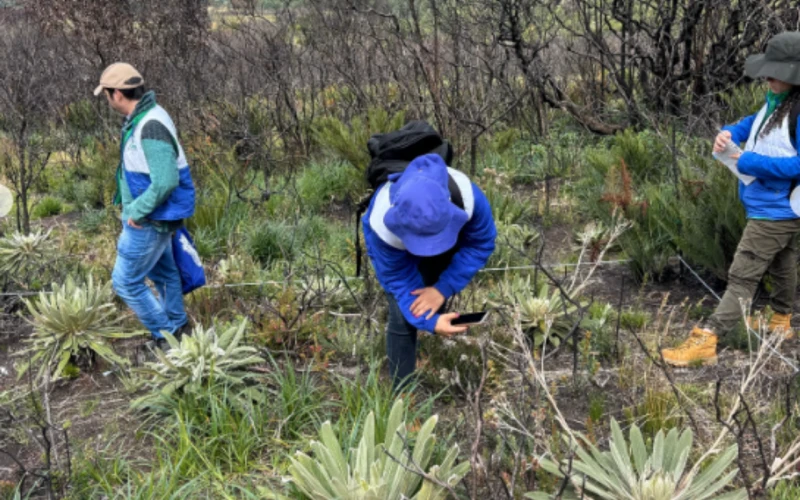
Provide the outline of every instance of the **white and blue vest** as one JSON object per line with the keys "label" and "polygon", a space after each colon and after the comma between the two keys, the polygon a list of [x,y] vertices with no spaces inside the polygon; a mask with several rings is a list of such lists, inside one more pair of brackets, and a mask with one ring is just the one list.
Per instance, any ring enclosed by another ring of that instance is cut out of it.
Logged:
{"label": "white and blue vest", "polygon": [[194,214],[195,202],[195,191],[188,163],[183,149],[178,139],[176,127],[167,112],[160,106],[156,105],[141,118],[125,144],[122,155],[122,162],[123,170],[127,184],[134,199],[141,195],[151,185],[150,171],[142,145],[142,130],[149,121],[155,120],[165,126],[172,136],[173,144],[178,151],[177,164],[179,175],[179,185],[172,192],[167,200],[149,215],[148,219],[159,221],[173,221],[188,218]]}
{"label": "white and blue vest", "polygon": [[[758,204],[765,209],[768,216],[770,212],[780,219],[785,218],[787,213],[800,217],[800,188],[791,180],[766,180],[758,179],[748,186],[740,185],[740,195],[744,203]],[[765,125],[767,105],[761,108],[754,121],[744,150],[768,157],[779,158],[785,158],[799,155],[790,136],[789,119],[788,113],[783,119],[780,125],[773,128],[769,133],[762,137],[759,133]]]}
{"label": "white and blue vest", "polygon": [[[382,241],[392,247],[401,250],[405,250],[405,247],[400,239],[386,227],[384,220],[385,215],[391,206],[390,197],[390,191],[393,181],[388,181],[380,187],[376,193],[369,219],[369,226]],[[469,178],[463,173],[448,166],[448,173],[455,183],[460,193],[464,208],[468,216],[468,221],[472,218],[474,211],[475,199],[472,184]]]}

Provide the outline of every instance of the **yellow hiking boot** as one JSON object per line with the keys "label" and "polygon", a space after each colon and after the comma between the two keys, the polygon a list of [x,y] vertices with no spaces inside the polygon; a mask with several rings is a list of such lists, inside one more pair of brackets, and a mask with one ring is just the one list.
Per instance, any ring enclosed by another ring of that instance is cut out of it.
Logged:
{"label": "yellow hiking boot", "polygon": [[[767,325],[767,331],[770,333],[777,333],[783,335],[784,339],[788,340],[794,338],[795,334],[790,324],[792,316],[791,314],[773,313]],[[748,320],[748,326],[758,331],[758,326],[759,326],[757,318],[751,316]]]}
{"label": "yellow hiking boot", "polygon": [[712,365],[717,363],[716,349],[718,337],[712,331],[703,329],[695,326],[691,332],[689,338],[680,345],[674,348],[670,348],[662,349],[662,355],[665,362],[673,366],[681,367],[705,365]]}

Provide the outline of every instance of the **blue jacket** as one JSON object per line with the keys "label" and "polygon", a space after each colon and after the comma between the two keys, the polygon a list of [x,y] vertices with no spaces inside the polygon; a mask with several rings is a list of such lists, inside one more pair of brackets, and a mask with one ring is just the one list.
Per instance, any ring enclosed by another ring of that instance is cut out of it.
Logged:
{"label": "blue jacket", "polygon": [[[798,217],[790,207],[789,199],[792,187],[800,181],[800,155],[786,158],[773,158],[745,150],[739,160],[737,167],[740,173],[757,177],[748,187],[739,181],[739,197],[744,206],[748,219],[785,220],[797,219]],[[739,144],[747,142],[758,113],[742,118],[738,123],[722,127],[731,133],[733,142]],[[797,129],[798,133],[792,140],[796,150],[800,141],[800,116]]]}
{"label": "blue jacket", "polygon": [[[430,320],[426,320],[426,315],[415,318],[409,309],[416,298],[411,292],[424,287],[423,279],[417,268],[420,259],[406,251],[395,248],[384,242],[370,227],[369,221],[377,196],[374,196],[362,220],[363,230],[367,251],[381,286],[395,298],[406,320],[417,329],[433,332],[439,315],[434,315]],[[465,288],[478,271],[483,268],[494,250],[497,233],[489,202],[484,194],[476,185],[472,184],[474,196],[474,208],[472,217],[461,230],[454,255],[448,268],[443,271],[434,287],[447,299]]]}

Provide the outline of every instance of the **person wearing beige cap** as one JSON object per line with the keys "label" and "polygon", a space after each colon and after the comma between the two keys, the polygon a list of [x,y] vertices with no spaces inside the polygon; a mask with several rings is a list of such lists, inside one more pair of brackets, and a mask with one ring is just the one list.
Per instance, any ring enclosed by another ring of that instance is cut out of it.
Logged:
{"label": "person wearing beige cap", "polygon": [[[118,243],[118,253],[112,276],[114,289],[151,333],[157,346],[163,349],[169,347],[162,332],[178,335],[187,330],[188,319],[184,308],[181,277],[173,255],[172,246],[172,234],[182,227],[183,220],[193,215],[195,206],[195,191],[188,164],[174,124],[168,113],[157,104],[154,92],[146,90],[144,77],[128,63],[115,63],[105,69],[94,92],[96,97],[104,93],[111,108],[125,116],[121,132],[120,159],[116,174],[117,188],[114,203],[122,206],[122,231]],[[159,293],[157,298],[145,282],[145,278],[150,278]]]}

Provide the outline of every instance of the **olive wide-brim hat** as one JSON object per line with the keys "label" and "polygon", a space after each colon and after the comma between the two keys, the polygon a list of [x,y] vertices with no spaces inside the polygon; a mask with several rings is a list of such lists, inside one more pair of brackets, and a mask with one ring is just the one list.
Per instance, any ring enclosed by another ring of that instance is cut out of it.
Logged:
{"label": "olive wide-brim hat", "polygon": [[795,85],[800,86],[800,30],[791,32],[784,32],[775,36],[769,40],[765,53],[753,55],[747,58],[745,64],[745,73],[752,78],[771,78]]}

